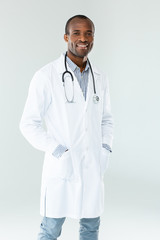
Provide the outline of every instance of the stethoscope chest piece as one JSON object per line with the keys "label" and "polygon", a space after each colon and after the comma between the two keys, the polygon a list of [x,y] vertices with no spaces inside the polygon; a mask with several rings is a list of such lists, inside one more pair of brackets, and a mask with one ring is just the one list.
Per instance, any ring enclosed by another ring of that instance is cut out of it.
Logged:
{"label": "stethoscope chest piece", "polygon": [[95,93],[93,97],[93,101],[96,105],[99,101],[99,98]]}

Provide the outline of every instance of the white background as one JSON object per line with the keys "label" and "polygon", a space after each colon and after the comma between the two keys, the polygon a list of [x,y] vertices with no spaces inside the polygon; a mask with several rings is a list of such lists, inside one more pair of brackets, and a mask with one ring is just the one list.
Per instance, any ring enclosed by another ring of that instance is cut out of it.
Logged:
{"label": "white background", "polygon": [[[100,67],[103,71],[108,73],[110,81],[110,89],[112,109],[115,125],[114,142],[110,165],[105,177],[105,186],[106,190],[105,201],[105,211],[102,217],[100,232],[100,240],[160,240],[160,234],[160,172],[160,155],[159,151],[160,121],[160,99],[159,95],[160,87],[160,0],[126,0],[82,1],[26,0],[0,0],[0,7],[0,144],[0,239],[33,240],[37,238],[41,218],[39,214],[39,205],[41,174],[43,159],[43,153],[32,148],[21,135],[19,131],[19,123],[27,95],[29,83],[34,73],[44,65],[60,56],[66,49],[66,45],[63,40],[64,26],[68,18],[76,14],[84,14],[92,19],[96,27],[95,44],[89,59]],[[65,240],[78,239],[79,222],[68,218],[64,224],[61,239]]]}

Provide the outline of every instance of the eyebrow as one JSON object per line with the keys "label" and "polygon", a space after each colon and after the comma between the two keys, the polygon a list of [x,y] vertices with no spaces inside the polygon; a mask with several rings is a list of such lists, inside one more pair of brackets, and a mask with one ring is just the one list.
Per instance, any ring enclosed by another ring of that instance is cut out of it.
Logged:
{"label": "eyebrow", "polygon": [[[77,29],[73,30],[73,32],[80,32],[80,30],[75,30]],[[87,32],[91,32],[92,33],[94,31],[90,30],[85,31]]]}

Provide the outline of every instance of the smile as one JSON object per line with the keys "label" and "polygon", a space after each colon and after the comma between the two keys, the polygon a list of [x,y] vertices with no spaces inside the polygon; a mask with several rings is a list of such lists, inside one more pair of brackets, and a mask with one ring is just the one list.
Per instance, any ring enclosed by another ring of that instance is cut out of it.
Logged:
{"label": "smile", "polygon": [[77,47],[83,49],[87,49],[88,45],[88,44],[83,45],[85,44],[77,44]]}

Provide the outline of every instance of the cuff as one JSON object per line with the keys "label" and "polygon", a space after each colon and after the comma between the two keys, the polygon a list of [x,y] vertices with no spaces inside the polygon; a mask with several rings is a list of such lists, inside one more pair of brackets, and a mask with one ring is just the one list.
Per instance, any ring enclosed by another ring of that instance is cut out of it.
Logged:
{"label": "cuff", "polygon": [[58,158],[62,156],[63,154],[67,149],[67,148],[62,145],[58,145],[52,154],[54,157]]}
{"label": "cuff", "polygon": [[111,153],[112,151],[109,145],[107,144],[102,144],[102,147],[110,151]]}

